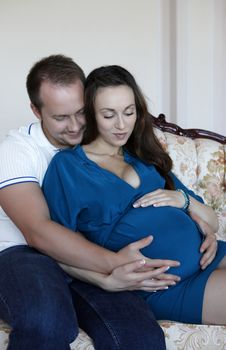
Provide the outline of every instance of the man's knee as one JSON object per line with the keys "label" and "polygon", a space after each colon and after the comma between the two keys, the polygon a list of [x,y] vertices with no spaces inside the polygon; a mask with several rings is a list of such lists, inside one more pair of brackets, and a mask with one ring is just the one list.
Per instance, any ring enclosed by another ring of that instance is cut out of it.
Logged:
{"label": "man's knee", "polygon": [[94,342],[95,349],[101,350],[107,349],[111,350],[121,349],[158,350],[165,350],[165,345],[164,336],[162,331],[155,319],[148,305],[140,297],[133,293],[129,292],[110,293],[95,287],[79,282],[75,282],[74,286],[74,301],[80,326],[87,332]]}

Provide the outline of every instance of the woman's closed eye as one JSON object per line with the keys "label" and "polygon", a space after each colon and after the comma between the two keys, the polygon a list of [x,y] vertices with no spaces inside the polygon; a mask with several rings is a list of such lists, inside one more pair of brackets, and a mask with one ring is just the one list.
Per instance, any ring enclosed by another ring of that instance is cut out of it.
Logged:
{"label": "woman's closed eye", "polygon": [[124,115],[127,116],[131,116],[135,114],[136,113],[136,109],[134,105],[130,106],[128,106],[124,111]]}
{"label": "woman's closed eye", "polygon": [[135,112],[127,112],[126,111],[125,116],[129,116],[134,115]]}
{"label": "woman's closed eye", "polygon": [[104,118],[109,119],[114,117],[114,115],[104,115]]}

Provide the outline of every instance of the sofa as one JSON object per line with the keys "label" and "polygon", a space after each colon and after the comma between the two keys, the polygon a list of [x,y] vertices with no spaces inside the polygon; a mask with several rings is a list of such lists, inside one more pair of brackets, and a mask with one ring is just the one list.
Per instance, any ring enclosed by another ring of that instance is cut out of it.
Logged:
{"label": "sofa", "polygon": [[[157,118],[151,115],[155,129],[156,134],[163,147],[170,155],[173,161],[173,170],[182,182],[192,189],[204,199],[205,203],[213,207],[218,216],[219,222],[219,230],[216,234],[217,238],[226,241],[226,198],[225,194],[226,180],[226,137],[215,133],[199,129],[183,129],[172,123],[167,122],[164,115],[162,114]],[[167,350],[226,350],[226,326],[186,324],[165,320],[160,320],[159,323],[163,330],[165,335]],[[80,330],[79,336],[71,345],[71,350],[94,350],[91,340],[83,330]],[[7,347],[10,330],[9,326],[0,320],[0,350],[5,350]]]}

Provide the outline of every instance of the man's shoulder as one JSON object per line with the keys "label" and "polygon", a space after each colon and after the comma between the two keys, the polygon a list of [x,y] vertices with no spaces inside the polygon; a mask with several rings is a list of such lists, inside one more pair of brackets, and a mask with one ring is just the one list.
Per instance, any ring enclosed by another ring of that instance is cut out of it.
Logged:
{"label": "man's shoulder", "polygon": [[38,123],[31,123],[25,126],[22,126],[17,129],[11,129],[7,134],[3,141],[2,140],[1,146],[7,146],[12,145],[14,144],[18,146],[18,144],[31,144],[37,142],[35,138],[33,137],[33,133],[32,129],[38,129],[40,124]]}
{"label": "man's shoulder", "polygon": [[17,153],[22,151],[26,152],[37,153],[35,152],[53,153],[53,147],[47,139],[44,134],[40,122],[36,122],[23,126],[17,129],[13,129],[9,131],[5,138],[0,145],[0,153],[10,152]]}
{"label": "man's shoulder", "polygon": [[14,183],[33,181],[41,183],[45,172],[50,161],[54,154],[55,150],[53,146],[48,141],[43,134],[41,127],[39,123],[35,123],[24,127],[22,127],[17,130],[11,130],[0,146],[0,183],[4,186]]}
{"label": "man's shoulder", "polygon": [[42,159],[49,161],[52,157],[54,153],[50,144],[43,135],[43,132],[40,123],[33,123],[26,126],[23,126],[17,129],[10,130],[6,137],[0,145],[0,156],[1,160],[0,162],[2,165],[5,161],[10,162],[21,162],[26,163],[27,161],[36,163],[41,161]]}

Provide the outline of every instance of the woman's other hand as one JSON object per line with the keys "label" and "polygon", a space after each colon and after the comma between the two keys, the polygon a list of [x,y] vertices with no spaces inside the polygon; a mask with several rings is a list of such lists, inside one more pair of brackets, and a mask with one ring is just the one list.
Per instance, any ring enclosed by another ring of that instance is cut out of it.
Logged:
{"label": "woman's other hand", "polygon": [[155,207],[167,206],[171,206],[179,208],[183,208],[185,203],[185,199],[182,193],[178,191],[170,190],[159,189],[152,192],[146,194],[134,202],[133,206],[134,208],[151,206],[152,205]]}
{"label": "woman's other hand", "polygon": [[204,269],[212,262],[216,255],[217,249],[217,245],[218,247],[216,236],[215,234],[209,225],[197,215],[191,212],[191,216],[194,221],[198,224],[205,238],[200,248],[200,251],[203,255],[200,261],[201,270],[202,269]]}
{"label": "woman's other hand", "polygon": [[[145,263],[145,259],[126,264],[118,267],[113,270],[112,273],[105,277],[102,284],[102,288],[111,291],[139,290],[151,292],[167,289],[171,286],[175,285],[180,279],[178,276],[170,274],[165,273],[169,268],[168,266],[154,267],[150,267],[150,263],[146,266],[146,270],[143,270]],[[159,264],[160,260],[153,259],[153,265],[155,266]]]}

